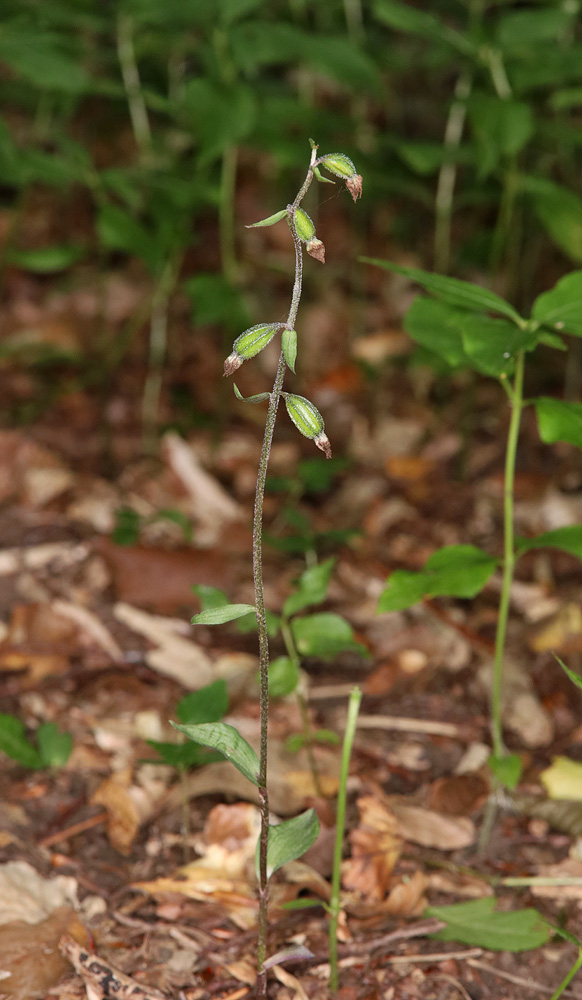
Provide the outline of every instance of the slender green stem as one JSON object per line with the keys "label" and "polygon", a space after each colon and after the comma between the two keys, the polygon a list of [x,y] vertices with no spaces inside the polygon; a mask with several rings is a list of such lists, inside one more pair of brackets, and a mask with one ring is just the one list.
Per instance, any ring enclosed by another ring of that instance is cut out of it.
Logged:
{"label": "slender green stem", "polygon": [[219,213],[220,248],[222,269],[224,277],[232,285],[236,284],[238,277],[238,265],[236,254],[234,231],[234,217],[237,162],[238,151],[236,146],[230,146],[224,152],[222,158],[221,181]]}
{"label": "slender green stem", "polygon": [[[278,406],[286,370],[285,358],[281,352],[268,408],[263,443],[259,463],[256,487],[253,523],[253,570],[260,664],[260,746],[259,789],[261,820],[259,856],[259,904],[257,958],[257,1000],[265,1000],[267,992],[266,972],[264,964],[266,958],[268,905],[267,853],[269,826],[269,805],[267,784],[269,691],[268,686],[269,656],[268,637],[264,599],[262,561],[262,530],[265,484]],[[304,182],[291,206],[288,221],[295,249],[295,276],[290,308],[286,325],[290,329],[294,329],[302,291],[303,255],[302,245],[295,226],[295,211],[305,195],[313,179],[313,166],[316,161],[316,150],[312,150],[311,163]]]}
{"label": "slender green stem", "polygon": [[135,55],[133,36],[133,21],[128,15],[120,15],[117,24],[117,51],[125,90],[127,98],[133,133],[140,155],[145,160],[150,153],[152,141],[151,131],[146,107],[141,87],[139,72]]}
{"label": "slender green stem", "polygon": [[179,267],[179,262],[175,259],[169,259],[163,269],[153,295],[150,328],[148,367],[142,401],[143,448],[145,452],[152,452],[156,447],[159,404],[161,392],[164,363],[167,345],[167,325],[169,300]]}
{"label": "slender green stem", "polygon": [[330,973],[329,986],[331,992],[337,992],[338,986],[338,948],[337,935],[340,910],[340,895],[341,865],[345,825],[348,774],[357,721],[362,694],[361,690],[355,686],[351,693],[349,703],[344,737],[338,794],[336,829],[331,896],[329,906],[330,917],[329,932]]}
{"label": "slender green stem", "polygon": [[[457,165],[450,157],[442,166],[439,172],[435,202],[435,215],[434,262],[435,270],[444,273],[448,271],[450,259],[452,210],[457,171]],[[453,102],[450,108],[443,141],[444,149],[451,154],[460,145],[467,113],[467,102],[472,86],[472,74],[466,70],[458,77]]]}
{"label": "slender green stem", "polygon": [[524,403],[523,396],[524,352],[520,351],[516,357],[516,364],[511,397],[511,415],[506,452],[504,483],[504,559],[502,583],[496,634],[491,703],[493,752],[496,757],[502,757],[505,753],[502,734],[502,722],[501,715],[503,660],[508,618],[511,587],[515,563],[514,532],[513,514],[514,510],[514,486],[516,457],[521,415]]}
{"label": "slender green stem", "polygon": [[582,948],[579,948],[579,952],[578,957],[573,965],[559,986],[550,999],[551,1000],[557,1000],[563,993],[582,966]]}

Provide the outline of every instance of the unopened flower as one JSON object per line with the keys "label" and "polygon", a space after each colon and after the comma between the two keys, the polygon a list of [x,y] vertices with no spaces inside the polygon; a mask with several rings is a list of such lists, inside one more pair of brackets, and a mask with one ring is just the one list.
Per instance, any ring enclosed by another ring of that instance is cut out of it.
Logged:
{"label": "unopened flower", "polygon": [[306,247],[308,254],[323,263],[325,263],[325,247],[322,241],[314,237],[307,242]]}
{"label": "unopened flower", "polygon": [[332,456],[331,445],[329,439],[326,434],[322,432],[317,437],[313,439],[315,444],[318,448],[324,452],[326,458],[330,459]]}
{"label": "unopened flower", "polygon": [[295,209],[294,217],[295,227],[298,235],[301,241],[306,243],[315,237],[315,226],[313,222],[306,212],[300,208]]}
{"label": "unopened flower", "polygon": [[355,166],[349,157],[344,154],[338,153],[323,156],[320,163],[328,170],[335,175],[344,179],[348,190],[355,202],[362,193],[362,179],[361,175],[357,174]]}
{"label": "unopened flower", "polygon": [[305,397],[289,393],[282,393],[289,417],[302,434],[313,441],[325,453],[326,457],[331,458],[331,448],[329,440],[325,434],[323,417],[313,403]]}
{"label": "unopened flower", "polygon": [[238,369],[244,361],[255,356],[268,344],[280,327],[280,324],[266,324],[262,323],[245,330],[235,341],[231,353],[224,363],[224,376],[230,375]]}

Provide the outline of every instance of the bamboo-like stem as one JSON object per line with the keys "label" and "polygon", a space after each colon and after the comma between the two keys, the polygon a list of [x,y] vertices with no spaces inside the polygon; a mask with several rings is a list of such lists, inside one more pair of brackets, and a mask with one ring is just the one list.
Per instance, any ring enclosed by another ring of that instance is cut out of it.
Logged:
{"label": "bamboo-like stem", "polygon": [[117,24],[117,51],[125,90],[127,98],[133,133],[141,157],[145,160],[151,151],[152,138],[151,131],[136,60],[133,39],[133,26],[132,19],[126,15],[120,15]]}
{"label": "bamboo-like stem", "polygon": [[445,150],[451,153],[451,159],[444,163],[440,169],[435,200],[435,214],[434,265],[436,271],[445,273],[449,270],[451,241],[451,229],[453,202],[457,173],[457,165],[452,159],[452,153],[460,144],[463,133],[467,111],[467,102],[472,86],[472,74],[465,70],[458,79],[455,89],[454,99],[449,111],[443,142]]}
{"label": "bamboo-like stem", "polygon": [[347,784],[352,747],[354,740],[359,709],[362,696],[361,690],[356,687],[351,692],[348,708],[344,737],[338,793],[336,829],[331,896],[329,906],[330,919],[329,926],[329,941],[330,973],[329,984],[330,992],[337,992],[338,986],[338,947],[337,936],[340,908],[341,863],[344,837],[347,794]]}
{"label": "bamboo-like stem", "polygon": [[510,591],[513,578],[515,562],[514,527],[514,488],[517,447],[522,409],[523,405],[524,351],[517,353],[513,385],[510,396],[512,409],[506,451],[504,482],[504,558],[502,584],[496,633],[492,688],[491,701],[491,717],[493,752],[496,758],[504,757],[505,750],[503,742],[501,712],[503,663],[510,599]]}
{"label": "bamboo-like stem", "polygon": [[[253,524],[253,570],[256,614],[258,631],[260,667],[260,744],[259,789],[261,820],[261,828],[259,842],[259,902],[257,960],[257,1000],[265,1000],[267,993],[266,971],[264,967],[267,945],[268,898],[267,856],[269,825],[269,804],[267,784],[269,691],[268,686],[269,650],[264,598],[262,562],[262,530],[265,484],[275,424],[286,368],[285,357],[281,353],[269,402],[256,485]],[[288,222],[295,249],[295,275],[291,303],[286,325],[288,329],[294,329],[302,291],[303,256],[302,245],[295,226],[295,211],[305,195],[313,179],[313,167],[316,162],[316,149],[312,149],[310,166],[303,184],[289,209]]]}

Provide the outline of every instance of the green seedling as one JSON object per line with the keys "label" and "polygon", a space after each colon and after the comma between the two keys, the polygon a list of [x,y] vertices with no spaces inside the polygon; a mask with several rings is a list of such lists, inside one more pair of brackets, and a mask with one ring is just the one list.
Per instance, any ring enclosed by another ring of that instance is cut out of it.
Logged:
{"label": "green seedling", "polygon": [[148,517],[143,517],[132,507],[121,507],[115,511],[115,525],[111,534],[112,541],[118,546],[133,546],[138,544],[143,529],[160,521],[168,521],[174,523],[181,529],[184,542],[189,544],[192,540],[193,532],[191,520],[179,510],[172,508],[160,510]]}
{"label": "green seedling", "polygon": [[489,763],[495,776],[511,788],[518,783],[521,768],[519,756],[507,754],[503,742],[501,708],[503,664],[511,588],[516,561],[524,552],[543,547],[557,547],[582,559],[582,526],[576,525],[550,531],[531,539],[516,539],[514,531],[514,481],[521,415],[525,406],[532,405],[536,411],[540,436],[546,444],[563,440],[582,448],[582,405],[544,397],[528,400],[523,396],[525,357],[542,344],[564,351],[563,333],[582,338],[582,271],[572,272],[535,300],[529,318],[522,317],[508,302],[485,288],[452,278],[365,258],[370,263],[409,277],[431,294],[432,298],[417,297],[407,313],[404,326],[412,338],[455,366],[468,368],[497,379],[507,395],[510,408],[504,479],[504,539],[502,560],[470,545],[448,546],[434,553],[420,572],[396,571],[390,577],[378,605],[382,613],[409,607],[424,598],[444,596],[471,598],[480,592],[498,566],[503,572],[496,634],[491,702],[492,755]]}
{"label": "green seedling", "polygon": [[0,717],[0,750],[12,759],[23,766],[31,769],[58,768],[66,764],[71,754],[73,742],[71,734],[61,732],[55,723],[43,723],[37,728],[35,743],[27,737],[24,724],[15,716],[2,713]]}
{"label": "green seedling", "polygon": [[[362,181],[350,160],[341,153],[318,157],[316,144],[311,141],[311,159],[305,179],[293,203],[256,225],[273,225],[285,219],[290,231],[295,251],[295,276],[290,309],[285,323],[264,323],[246,330],[237,338],[225,363],[225,375],[229,375],[255,354],[258,330],[281,336],[281,352],[272,390],[249,398],[247,402],[257,405],[268,400],[265,430],[258,470],[253,521],[253,560],[255,604],[215,607],[194,616],[195,624],[221,624],[240,618],[253,611],[257,621],[260,661],[260,749],[259,756],[234,728],[223,723],[176,726],[190,738],[223,754],[258,788],[261,814],[261,829],[258,847],[259,914],[257,952],[257,998],[265,1000],[267,988],[267,931],[269,879],[276,867],[299,856],[317,837],[319,825],[313,810],[278,825],[274,834],[269,822],[269,801],[267,779],[269,687],[269,636],[263,589],[262,543],[265,482],[279,402],[283,398],[289,416],[301,434],[311,440],[327,457],[331,457],[331,445],[325,431],[323,418],[312,402],[307,398],[282,390],[287,368],[294,370],[298,339],[290,333],[295,331],[302,289],[303,249],[320,262],[325,260],[325,251],[309,218],[300,206],[314,178],[321,178],[320,167],[336,174],[341,164],[342,178],[354,201],[361,195]],[[289,629],[298,653],[305,655],[332,655],[346,647],[346,623],[338,616],[322,614],[294,620],[294,613],[326,595],[331,564],[311,569],[311,576],[304,575],[297,593],[289,598],[285,613],[289,619]],[[235,387],[238,399],[243,398]]]}

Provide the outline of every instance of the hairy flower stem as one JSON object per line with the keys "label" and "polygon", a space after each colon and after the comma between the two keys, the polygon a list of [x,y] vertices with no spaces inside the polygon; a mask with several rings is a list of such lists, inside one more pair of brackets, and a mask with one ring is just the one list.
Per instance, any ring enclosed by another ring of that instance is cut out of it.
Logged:
{"label": "hairy flower stem", "polygon": [[[257,988],[256,993],[258,1000],[265,1000],[267,991],[266,971],[263,966],[266,958],[268,903],[267,853],[269,826],[269,805],[267,785],[269,692],[268,687],[269,652],[263,586],[262,557],[262,531],[265,484],[278,406],[287,365],[283,353],[281,353],[269,402],[256,486],[253,525],[253,569],[260,663],[260,749],[259,788],[261,819],[259,858],[259,906],[257,960]],[[288,221],[295,248],[295,276],[290,309],[286,325],[288,329],[294,329],[301,296],[303,260],[302,245],[296,229],[294,214],[313,180],[313,166],[316,161],[316,150],[312,150],[311,163],[304,182],[293,203]]]}
{"label": "hairy flower stem", "polygon": [[502,585],[496,635],[491,702],[493,754],[498,759],[506,754],[503,742],[501,713],[502,691],[503,660],[509,609],[510,593],[515,563],[514,526],[514,486],[516,457],[520,423],[523,406],[524,351],[517,353],[513,386],[510,392],[511,414],[506,453],[504,480],[504,556]]}

